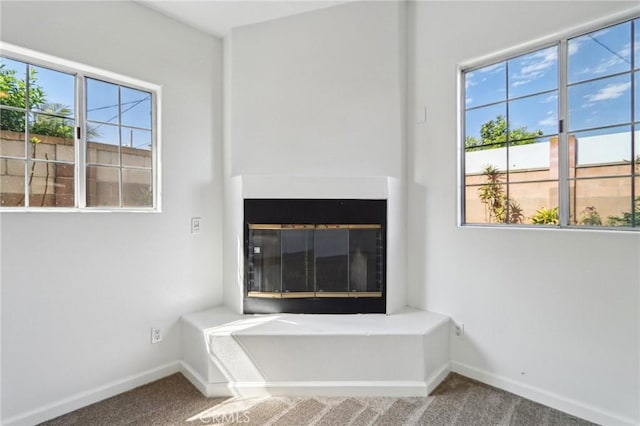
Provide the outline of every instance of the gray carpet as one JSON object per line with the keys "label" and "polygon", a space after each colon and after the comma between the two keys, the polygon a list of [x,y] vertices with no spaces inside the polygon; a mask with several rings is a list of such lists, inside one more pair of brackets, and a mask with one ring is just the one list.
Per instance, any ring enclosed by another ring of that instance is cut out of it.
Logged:
{"label": "gray carpet", "polygon": [[208,425],[323,426],[344,426],[459,425],[479,426],[490,425],[523,425],[540,426],[589,425],[593,424],[564,413],[453,373],[428,397],[408,397],[402,398],[380,397],[273,397],[251,398],[205,398],[179,373],[43,423],[47,425],[98,425],[113,426],[136,425]]}

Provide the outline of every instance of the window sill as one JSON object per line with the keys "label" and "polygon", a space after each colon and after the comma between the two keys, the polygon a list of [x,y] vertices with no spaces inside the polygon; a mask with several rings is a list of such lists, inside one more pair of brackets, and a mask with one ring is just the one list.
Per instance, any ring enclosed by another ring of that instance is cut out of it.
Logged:
{"label": "window sill", "polygon": [[83,213],[81,214],[88,213],[162,213],[161,209],[153,208],[77,208],[24,208],[18,207],[16,208],[7,207],[3,208],[0,208],[0,214],[9,213]]}
{"label": "window sill", "polygon": [[633,228],[629,227],[604,227],[569,226],[565,227],[542,225],[520,225],[498,224],[467,224],[463,223],[458,225],[458,228],[492,229],[511,229],[528,231],[543,230],[541,231],[585,232],[596,232],[600,233],[604,232],[624,234],[640,234],[640,227]]}

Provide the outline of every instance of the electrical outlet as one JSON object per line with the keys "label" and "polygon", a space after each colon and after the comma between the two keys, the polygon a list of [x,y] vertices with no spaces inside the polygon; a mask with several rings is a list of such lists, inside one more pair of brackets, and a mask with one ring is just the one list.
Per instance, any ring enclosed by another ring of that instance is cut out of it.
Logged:
{"label": "electrical outlet", "polygon": [[464,323],[454,323],[454,332],[456,336],[461,337],[464,335]]}
{"label": "electrical outlet", "polygon": [[162,342],[162,330],[158,328],[151,328],[151,342],[152,344],[159,343],[161,340]]}

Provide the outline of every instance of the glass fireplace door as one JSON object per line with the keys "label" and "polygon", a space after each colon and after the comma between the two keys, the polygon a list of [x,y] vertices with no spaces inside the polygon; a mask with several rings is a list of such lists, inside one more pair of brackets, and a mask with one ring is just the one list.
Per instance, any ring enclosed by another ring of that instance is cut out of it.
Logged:
{"label": "glass fireplace door", "polygon": [[281,282],[281,234],[279,229],[254,229],[251,233],[248,276],[249,274],[249,292],[270,293],[280,293],[282,289]]}
{"label": "glass fireplace door", "polygon": [[314,297],[314,232],[313,228],[309,229],[307,225],[292,225],[292,228],[283,228],[281,232],[282,280],[282,289],[283,297]]}
{"label": "glass fireplace door", "polygon": [[249,224],[248,277],[247,297],[264,298],[350,298],[357,297],[382,298],[383,265],[382,225],[318,224]]}
{"label": "glass fireplace door", "polygon": [[341,225],[318,225],[315,233],[316,239],[316,288],[318,297],[332,297],[337,293],[343,293],[348,292],[349,272],[349,229]]}
{"label": "glass fireplace door", "polygon": [[349,234],[349,291],[363,294],[369,292],[377,293],[382,291],[382,238],[380,229],[362,228],[351,228]]}

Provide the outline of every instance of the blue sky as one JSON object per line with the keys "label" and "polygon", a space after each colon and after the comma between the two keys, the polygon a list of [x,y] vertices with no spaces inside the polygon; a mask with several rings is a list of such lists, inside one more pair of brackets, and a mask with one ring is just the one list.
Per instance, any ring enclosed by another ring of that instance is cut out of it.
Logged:
{"label": "blue sky", "polygon": [[[640,19],[636,19],[636,29],[635,44],[631,39],[631,21],[569,40],[568,49],[569,115],[568,119],[569,131],[574,131],[631,122],[631,79],[635,78],[636,104],[640,106],[640,70],[633,75],[629,73],[606,78],[614,74],[631,70],[631,49],[635,47],[635,68],[640,67]],[[465,98],[466,108],[473,108],[466,113],[466,135],[478,137],[481,125],[499,114],[505,115],[509,107],[510,128],[526,127],[529,131],[542,130],[545,135],[557,133],[558,103],[558,47],[552,46],[503,62],[468,72],[465,76]],[[636,107],[635,120],[640,120],[640,107]],[[503,102],[496,105],[486,105],[496,102]]]}
{"label": "blue sky", "polygon": [[[91,123],[91,119],[118,125],[118,93],[119,87],[113,84],[87,78],[87,103],[89,126],[97,132],[94,141],[117,145],[119,141],[118,132],[121,132],[123,145],[148,148],[151,144],[151,95],[146,92],[124,87],[120,88],[120,97],[122,114],[120,118],[122,127],[119,131],[117,126],[100,123]],[[44,91],[47,103],[58,103],[67,107],[72,111],[71,118],[75,117],[75,79],[73,75],[40,67],[33,67],[36,71],[36,82]],[[24,80],[26,72],[26,64],[2,57],[2,62],[7,68],[16,70],[16,77]]]}
{"label": "blue sky", "polygon": [[[118,132],[120,130],[122,145],[137,147],[151,147],[151,131],[141,129],[151,129],[151,97],[149,93],[136,90],[93,79],[87,79],[87,118],[89,126],[97,131],[97,135],[91,139],[96,142],[118,144]],[[120,118],[122,127],[120,129],[115,125],[103,124],[108,123],[118,124],[118,99],[120,95],[122,114]]]}

